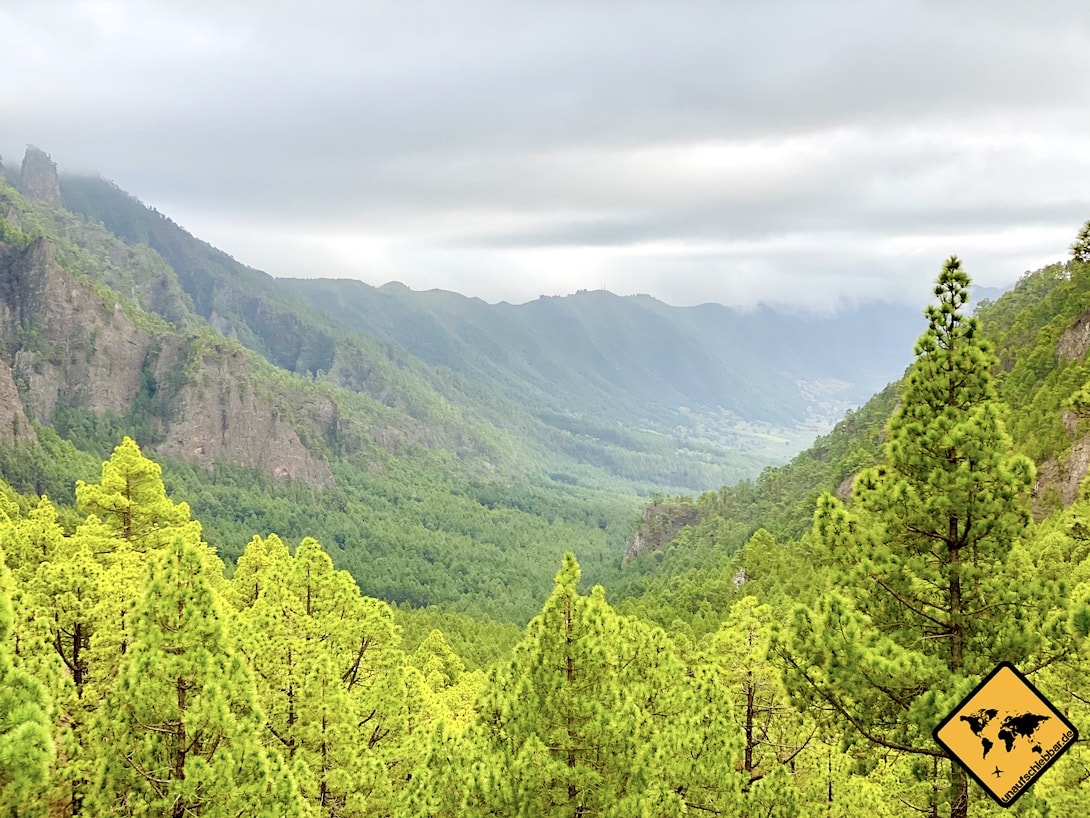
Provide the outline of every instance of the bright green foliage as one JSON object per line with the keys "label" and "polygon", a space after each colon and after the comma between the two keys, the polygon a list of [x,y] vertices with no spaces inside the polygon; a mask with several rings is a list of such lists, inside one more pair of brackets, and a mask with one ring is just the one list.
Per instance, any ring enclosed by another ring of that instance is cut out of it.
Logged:
{"label": "bright green foliage", "polygon": [[39,798],[44,792],[54,753],[51,731],[52,706],[44,687],[39,681],[16,665],[16,658],[10,644],[14,617],[11,601],[11,579],[0,551],[0,814],[7,816],[21,816],[44,815],[43,803]]}
{"label": "bright green foliage", "polygon": [[[480,720],[470,727],[459,744],[467,749],[450,769],[434,770],[412,795],[415,803],[438,807],[437,792],[460,791],[461,795],[436,814],[536,816],[587,815],[664,815],[681,813],[686,804],[702,810],[732,810],[740,803],[740,777],[735,768],[738,749],[737,733],[729,727],[727,702],[711,680],[689,677],[662,631],[616,614],[605,601],[601,587],[584,597],[577,593],[579,566],[569,554],[541,614],[532,621],[509,665],[498,672],[482,700]],[[453,750],[449,737],[439,736],[432,752],[449,755]]]}
{"label": "bright green foliage", "polygon": [[272,775],[274,765],[260,740],[264,718],[257,704],[251,673],[240,656],[231,649],[226,629],[230,622],[226,610],[207,579],[199,547],[180,540],[153,562],[136,616],[135,642],[125,655],[118,684],[104,702],[97,719],[99,763],[98,781],[89,803],[96,815],[303,815],[303,802]]}
{"label": "bright green foliage", "polygon": [[140,551],[167,545],[184,528],[194,528],[199,539],[199,523],[190,521],[189,506],[184,502],[176,504],[167,497],[162,480],[160,465],[144,456],[132,438],[125,437],[102,467],[101,481],[97,484],[77,482],[76,497],[78,505],[84,512],[98,516],[108,529]]}
{"label": "bright green foliage", "polygon": [[240,646],[256,671],[259,697],[266,715],[265,740],[281,753],[295,772],[303,795],[325,816],[383,815],[392,796],[390,776],[405,761],[400,748],[406,737],[405,691],[400,671],[402,659],[388,606],[362,596],[349,574],[334,569],[331,560],[314,539],[304,539],[293,558],[278,537],[254,538],[242,556],[232,586],[233,597],[245,606],[240,613]]}
{"label": "bright green foliage", "polygon": [[100,599],[100,587],[102,568],[87,543],[77,537],[67,539],[51,560],[42,564],[28,587],[51,624],[54,646],[71,675],[77,696],[81,697],[92,675],[89,658],[90,641],[95,627],[94,611]]}
{"label": "bright green foliage", "polygon": [[410,664],[421,671],[429,685],[435,690],[448,688],[456,684],[465,670],[465,663],[456,655],[439,630],[432,630],[409,660]]}
{"label": "bright green foliage", "polygon": [[51,779],[48,801],[70,800],[75,809],[78,804],[89,772],[79,748],[88,713],[97,705],[97,695],[83,695],[99,670],[91,658],[90,642],[94,629],[94,611],[100,587],[101,568],[85,544],[64,535],[57,521],[56,510],[44,496],[27,516],[9,525],[7,539],[22,557],[15,576],[23,578],[18,585],[19,603],[15,628],[19,653],[24,667],[32,672],[46,687],[58,713],[55,739],[60,760]]}
{"label": "bright green foliage", "polygon": [[823,589],[827,578],[814,551],[812,539],[808,534],[798,541],[787,543],[778,543],[766,529],[757,529],[742,549],[740,573],[735,576],[745,580],[739,591],[756,597],[781,609],[788,610],[796,603],[806,603],[815,599]]}
{"label": "bright green foliage", "polygon": [[[131,475],[154,475],[159,466],[133,452],[136,446],[123,444],[104,468],[103,486],[80,486],[83,495],[93,497],[104,487],[120,481],[129,487],[120,512],[107,512],[104,520],[93,514],[82,521],[71,536],[63,536],[54,508],[44,498],[18,526],[26,555],[24,571],[30,574],[25,584],[28,613],[27,634],[45,637],[38,640],[59,657],[67,673],[63,683],[49,682],[55,699],[66,715],[61,736],[65,758],[55,783],[77,813],[92,775],[95,753],[89,727],[102,700],[117,684],[121,663],[134,641],[134,611],[145,581],[149,554],[158,553],[165,537],[172,534],[192,544],[215,573],[223,567],[199,540],[199,524],[189,521],[185,504],[176,505],[167,499],[161,483]],[[161,522],[158,513],[168,515]],[[47,660],[39,654],[40,665]],[[118,464],[129,464],[119,471]]]}
{"label": "bright green foliage", "polygon": [[487,677],[481,670],[467,672],[465,662],[454,652],[441,631],[433,629],[408,660],[410,666],[420,672],[420,683],[426,685],[430,694],[421,714],[426,719],[444,718],[456,724],[465,725],[476,715],[476,701],[487,687]]}
{"label": "bright green foliage", "polygon": [[794,770],[798,758],[816,732],[816,727],[807,725],[790,703],[778,670],[767,658],[776,614],[770,606],[759,604],[755,597],[745,595],[733,605],[724,624],[711,640],[706,660],[714,679],[727,690],[732,702],[731,720],[743,737],[742,768],[751,784],[758,782],[773,774],[782,775],[781,766],[790,765]]}
{"label": "bright green foliage", "polygon": [[[1034,678],[1034,682],[1059,709],[1083,732],[1090,723],[1090,493],[1090,482],[1085,482],[1079,500],[1064,512],[1044,522],[1039,528],[1031,546],[1018,556],[1016,581],[1029,583],[1043,578],[1069,589],[1065,605],[1058,606],[1045,626],[1054,640],[1068,648],[1061,661],[1053,662]],[[1087,798],[1087,770],[1090,758],[1085,742],[1079,740],[1033,788],[1036,795],[1047,803],[1052,815],[1079,815]]]}
{"label": "bright green foliage", "polygon": [[[792,640],[780,650],[796,681],[817,703],[836,712],[847,727],[877,747],[938,759],[944,757],[929,732],[969,689],[1001,659],[1020,663],[1051,648],[1039,626],[1054,595],[1043,585],[1017,586],[1005,568],[1011,549],[1027,528],[1028,514],[1018,497],[1033,484],[1033,466],[1026,458],[1012,455],[988,373],[995,362],[980,338],[977,321],[962,314],[969,282],[955,257],[946,263],[935,290],[940,303],[927,309],[929,328],[919,341],[901,407],[889,424],[885,465],[864,472],[856,479],[852,511],[828,494],[820,500],[815,517],[815,535],[848,574],[840,588],[824,595],[813,609],[795,612]],[[950,791],[940,794],[953,818],[966,816],[968,793],[964,772],[949,766]]]}
{"label": "bright green foliage", "polygon": [[401,632],[403,646],[407,652],[413,652],[433,630],[440,630],[445,640],[469,669],[487,667],[506,659],[514,646],[522,636],[523,628],[512,623],[474,617],[437,606],[425,608],[413,608],[407,605],[402,605],[393,609],[394,619]]}
{"label": "bright green foliage", "polygon": [[15,517],[7,515],[8,519],[0,523],[4,533],[3,540],[9,566],[18,581],[24,582],[32,578],[40,563],[53,558],[62,541],[63,531],[58,523],[57,510],[47,496],[42,496],[26,516]]}
{"label": "bright green foliage", "polygon": [[274,533],[265,538],[255,534],[239,558],[232,579],[229,595],[237,608],[244,608],[253,604],[275,576],[284,581],[283,573],[290,566],[291,555],[286,544]]}

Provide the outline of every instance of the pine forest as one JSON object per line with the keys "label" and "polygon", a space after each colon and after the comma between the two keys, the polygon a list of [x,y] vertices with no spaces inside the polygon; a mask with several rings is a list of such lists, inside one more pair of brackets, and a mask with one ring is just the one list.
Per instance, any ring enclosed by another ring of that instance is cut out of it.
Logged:
{"label": "pine forest", "polygon": [[[771,433],[743,423],[731,427],[746,456],[725,460],[712,427],[673,438],[655,428],[652,407],[625,438],[587,403],[581,414],[519,409],[515,397],[533,377],[519,362],[478,390],[470,376],[410,355],[393,340],[367,340],[276,293],[257,278],[227,290],[229,261],[198,282],[191,261],[213,251],[129,200],[126,230],[75,213],[102,205],[73,181],[67,210],[48,211],[0,184],[6,360],[31,419],[13,415],[0,463],[0,816],[518,817],[977,818],[1006,814],[931,737],[935,726],[1001,661],[1013,664],[1090,739],[1090,488],[1080,489],[1090,458],[1090,222],[1064,261],[1027,275],[995,301],[970,305],[971,279],[957,256],[938,263],[932,301],[916,321],[908,371],[785,465],[756,467]],[[41,415],[31,398],[54,371],[90,372],[118,326],[144,346],[126,406],[92,403],[93,377]],[[1008,811],[1021,818],[1075,818],[1090,805],[1090,755],[1081,738]],[[59,337],[49,311],[59,283],[103,304],[97,335]],[[171,441],[186,422],[178,407],[207,406],[223,445],[214,468]],[[233,405],[294,453],[291,461],[246,460],[252,450],[231,450]],[[685,488],[715,478],[725,487],[689,497]]]}

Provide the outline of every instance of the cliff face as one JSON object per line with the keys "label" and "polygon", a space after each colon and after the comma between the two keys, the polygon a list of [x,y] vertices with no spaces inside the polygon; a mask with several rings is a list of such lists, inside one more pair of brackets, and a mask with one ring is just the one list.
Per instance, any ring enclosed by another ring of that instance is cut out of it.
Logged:
{"label": "cliff face", "polygon": [[708,515],[697,507],[686,503],[674,504],[667,502],[653,502],[645,507],[641,522],[626,544],[626,549],[623,559],[624,564],[648,552],[662,550],[679,534],[684,527],[698,524]]}
{"label": "cliff face", "polygon": [[238,350],[215,349],[200,356],[199,375],[178,390],[174,400],[178,419],[171,423],[158,451],[210,468],[218,461],[224,461],[266,472],[278,478],[296,479],[317,486],[333,485],[333,475],[328,463],[315,457],[305,447],[295,429],[280,418],[280,409],[273,406],[269,398],[261,395],[244,354]]}
{"label": "cliff face", "polygon": [[139,326],[118,304],[107,305],[96,294],[60,270],[45,240],[40,238],[24,250],[10,253],[7,264],[0,267],[4,303],[0,310],[0,324],[17,382],[26,384],[24,397],[33,416],[40,422],[50,424],[59,403],[101,414],[108,411],[124,416],[141,386],[142,370],[153,345],[153,336]]}
{"label": "cliff face", "polygon": [[15,383],[12,376],[12,370],[6,363],[0,362],[0,445],[7,446],[36,441],[37,435],[26,415]]}
{"label": "cliff face", "polygon": [[56,164],[51,159],[47,153],[33,146],[28,146],[22,163],[20,187],[25,196],[30,200],[58,209],[63,207],[63,203]]}
{"label": "cliff face", "polygon": [[[39,238],[24,248],[0,245],[0,330],[4,361],[0,365],[0,443],[33,439],[33,430],[22,409],[24,405],[35,420],[49,425],[60,407],[125,417],[142,398],[145,412],[153,413],[151,430],[160,443],[152,449],[211,469],[216,462],[228,462],[320,486],[333,484],[330,466],[305,448],[297,431],[284,420],[271,395],[261,393],[243,353],[226,345],[196,348],[202,341],[175,332],[166,324],[139,320],[119,304],[67,273],[58,263],[47,240]],[[320,413],[307,417],[317,435],[325,433]]]}

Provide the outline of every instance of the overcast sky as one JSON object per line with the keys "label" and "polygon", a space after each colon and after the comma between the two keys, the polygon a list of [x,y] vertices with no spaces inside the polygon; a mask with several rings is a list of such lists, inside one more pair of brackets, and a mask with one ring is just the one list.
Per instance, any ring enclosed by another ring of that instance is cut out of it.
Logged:
{"label": "overcast sky", "polygon": [[956,252],[978,284],[1007,285],[1025,271],[1064,258],[1079,226],[1090,217],[1090,2],[838,1],[519,2],[316,0],[0,0],[0,156],[16,167],[28,142],[47,150],[63,172],[98,172],[238,259],[275,275],[355,277],[376,285],[395,278],[418,290],[439,286],[498,302],[605,287],[619,293],[647,292],[671,303],[829,305],[874,296],[921,302],[946,257]]}

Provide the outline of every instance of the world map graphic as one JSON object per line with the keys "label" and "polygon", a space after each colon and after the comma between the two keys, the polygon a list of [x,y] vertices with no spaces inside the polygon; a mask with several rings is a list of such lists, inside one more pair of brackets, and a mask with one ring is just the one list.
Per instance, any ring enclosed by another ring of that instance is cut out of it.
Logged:
{"label": "world map graphic", "polygon": [[[996,736],[1003,744],[1007,753],[1011,753],[1019,741],[1027,742],[1034,753],[1042,754],[1042,747],[1036,736],[1040,725],[1049,720],[1050,716],[1026,712],[1022,713],[1005,713],[998,725]],[[983,752],[982,758],[986,758],[994,746],[994,742],[984,732],[997,721],[1000,714],[996,708],[980,709],[972,714],[960,716],[960,720],[967,723],[973,734],[979,739]]]}

